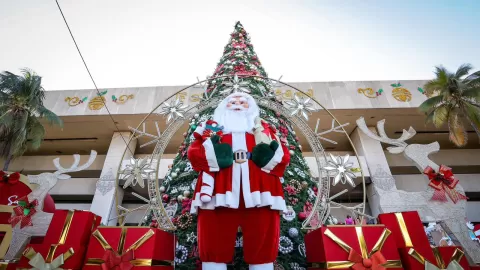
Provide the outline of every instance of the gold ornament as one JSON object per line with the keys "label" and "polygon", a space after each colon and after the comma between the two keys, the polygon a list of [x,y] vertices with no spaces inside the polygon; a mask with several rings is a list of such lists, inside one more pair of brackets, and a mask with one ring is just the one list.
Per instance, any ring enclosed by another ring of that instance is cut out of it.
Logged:
{"label": "gold ornament", "polygon": [[99,110],[103,108],[105,104],[106,98],[102,96],[98,96],[89,101],[88,106],[90,110]]}
{"label": "gold ornament", "polygon": [[126,103],[129,99],[134,99],[134,95],[132,94],[128,95],[121,95],[115,102],[118,104],[122,104]]}
{"label": "gold ornament", "polygon": [[65,98],[65,102],[67,102],[70,107],[73,107],[83,103],[87,99],[86,97],[82,99],[78,98],[80,97],[75,96],[73,97],[67,97]]}
{"label": "gold ornament", "polygon": [[402,85],[399,83],[395,84],[391,84],[392,88],[393,86],[394,88],[392,91],[392,96],[397,100],[403,102],[408,102],[410,101],[412,97],[410,91],[405,88],[401,87]]}
{"label": "gold ornament", "polygon": [[366,97],[371,98],[376,98],[377,96],[376,92],[371,88],[360,88],[356,91],[359,93],[363,93]]}

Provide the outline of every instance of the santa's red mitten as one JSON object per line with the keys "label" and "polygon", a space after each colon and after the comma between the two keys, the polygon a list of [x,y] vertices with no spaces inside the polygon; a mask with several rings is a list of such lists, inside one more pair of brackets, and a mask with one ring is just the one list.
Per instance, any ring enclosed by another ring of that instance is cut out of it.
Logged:
{"label": "santa's red mitten", "polygon": [[206,172],[202,172],[202,184],[200,192],[200,200],[205,203],[210,202],[213,194],[214,180],[213,176]]}

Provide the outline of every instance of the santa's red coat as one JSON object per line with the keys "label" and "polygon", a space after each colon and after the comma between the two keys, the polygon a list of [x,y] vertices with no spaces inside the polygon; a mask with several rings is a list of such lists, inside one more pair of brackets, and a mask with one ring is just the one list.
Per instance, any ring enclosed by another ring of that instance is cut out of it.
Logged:
{"label": "santa's red coat", "polygon": [[[283,194],[283,188],[279,178],[283,176],[286,167],[290,160],[289,150],[283,145],[276,150],[275,155],[269,163],[263,168],[258,167],[252,160],[242,163],[233,163],[233,165],[227,168],[219,169],[216,160],[212,143],[209,138],[205,141],[199,138],[190,145],[188,152],[188,157],[194,170],[200,173],[195,189],[191,212],[196,213],[198,208],[205,209],[215,209],[215,207],[225,207],[238,209],[241,195],[243,199],[246,208],[268,206],[274,210],[286,211],[286,205]],[[240,150],[245,150],[251,153],[256,145],[254,135],[250,133],[240,133],[226,134],[222,136],[221,143],[226,143],[232,146],[233,152]],[[204,182],[214,186],[212,200],[207,203],[203,203],[200,199],[201,189]]]}

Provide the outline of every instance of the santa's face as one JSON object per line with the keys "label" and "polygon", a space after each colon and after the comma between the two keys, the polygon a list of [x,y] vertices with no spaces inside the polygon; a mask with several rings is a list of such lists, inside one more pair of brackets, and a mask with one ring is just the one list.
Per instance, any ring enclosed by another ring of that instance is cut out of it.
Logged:
{"label": "santa's face", "polygon": [[244,111],[248,110],[249,106],[248,100],[244,97],[240,96],[232,96],[226,106],[228,110],[237,111]]}

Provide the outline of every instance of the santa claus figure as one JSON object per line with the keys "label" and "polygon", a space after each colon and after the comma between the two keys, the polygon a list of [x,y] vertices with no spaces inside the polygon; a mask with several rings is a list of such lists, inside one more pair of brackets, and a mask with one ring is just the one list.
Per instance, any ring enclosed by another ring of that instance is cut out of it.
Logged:
{"label": "santa claus figure", "polygon": [[243,233],[244,260],[250,265],[250,269],[273,269],[273,262],[277,258],[280,232],[280,213],[287,210],[280,179],[290,159],[289,151],[275,139],[268,143],[256,143],[254,132],[255,121],[259,116],[259,109],[253,97],[244,93],[233,93],[221,102],[215,111],[213,119],[208,125],[223,128],[220,136],[215,132],[205,132],[207,123],[201,125],[196,129],[197,134],[212,134],[212,137],[197,136],[188,151],[188,157],[194,169],[200,173],[194,195],[191,212],[198,214],[198,236],[199,252],[203,269],[227,269],[226,264],[233,260],[237,231],[240,226]]}

